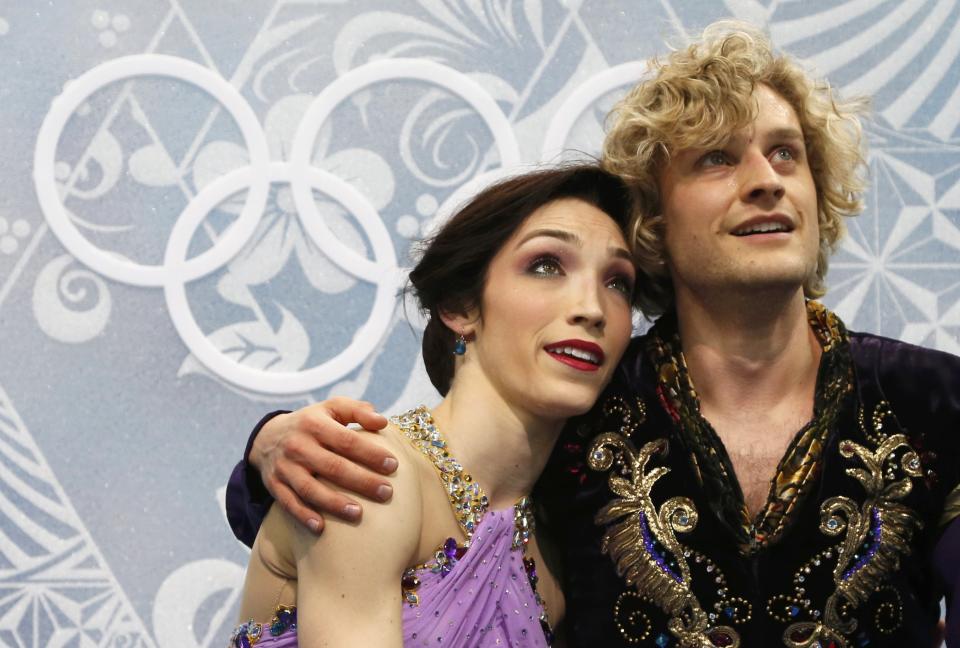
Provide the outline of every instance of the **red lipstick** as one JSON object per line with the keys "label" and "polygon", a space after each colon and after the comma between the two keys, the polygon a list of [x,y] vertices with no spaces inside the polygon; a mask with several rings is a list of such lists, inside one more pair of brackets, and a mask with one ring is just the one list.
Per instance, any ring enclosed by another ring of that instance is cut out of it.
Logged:
{"label": "red lipstick", "polygon": [[558,361],[581,371],[593,372],[598,370],[604,361],[604,353],[600,346],[591,342],[575,339],[570,339],[548,344],[544,348],[550,356]]}

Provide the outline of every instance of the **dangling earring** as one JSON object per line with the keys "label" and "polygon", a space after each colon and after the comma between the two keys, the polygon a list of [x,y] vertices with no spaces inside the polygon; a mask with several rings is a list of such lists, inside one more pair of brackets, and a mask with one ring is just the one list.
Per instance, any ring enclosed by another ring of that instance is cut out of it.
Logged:
{"label": "dangling earring", "polygon": [[463,356],[466,351],[466,342],[465,338],[461,332],[457,337],[455,344],[453,353],[459,356]]}

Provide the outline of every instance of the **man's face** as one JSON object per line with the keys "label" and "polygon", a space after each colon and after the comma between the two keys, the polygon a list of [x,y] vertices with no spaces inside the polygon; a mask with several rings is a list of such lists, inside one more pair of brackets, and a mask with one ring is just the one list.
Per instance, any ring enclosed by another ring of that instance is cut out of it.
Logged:
{"label": "man's face", "polygon": [[660,187],[665,227],[666,254],[679,304],[689,297],[698,300],[733,290],[754,291],[769,288],[800,289],[806,279],[816,271],[819,242],[817,195],[806,154],[802,131],[795,111],[780,95],[765,85],[758,85],[753,95],[759,109],[754,123],[731,134],[729,142],[720,149],[686,149],[675,152],[661,174]]}

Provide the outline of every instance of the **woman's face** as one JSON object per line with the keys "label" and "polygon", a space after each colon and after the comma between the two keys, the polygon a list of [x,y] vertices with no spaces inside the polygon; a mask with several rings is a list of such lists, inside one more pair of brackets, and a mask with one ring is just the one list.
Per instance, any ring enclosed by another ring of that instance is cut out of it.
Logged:
{"label": "woman's face", "polygon": [[567,198],[548,203],[531,214],[490,262],[480,311],[471,348],[485,375],[504,400],[538,417],[549,419],[566,418],[589,410],[608,381],[631,337],[631,301],[635,272],[621,229],[606,213],[581,199]]}

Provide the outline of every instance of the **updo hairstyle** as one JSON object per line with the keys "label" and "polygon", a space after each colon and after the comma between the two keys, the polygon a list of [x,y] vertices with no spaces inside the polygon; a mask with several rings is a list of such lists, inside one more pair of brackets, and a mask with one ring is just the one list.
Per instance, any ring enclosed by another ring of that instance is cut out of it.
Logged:
{"label": "updo hairstyle", "polygon": [[454,374],[454,347],[456,336],[441,320],[440,312],[463,313],[480,307],[489,264],[505,243],[530,215],[539,208],[558,199],[576,198],[596,207],[611,217],[624,233],[629,230],[632,209],[628,190],[618,177],[600,169],[597,165],[582,163],[542,169],[505,179],[485,189],[464,206],[433,236],[421,243],[422,257],[410,273],[408,290],[415,296],[421,310],[430,317],[423,334],[422,353],[429,379],[439,392],[446,395]]}

